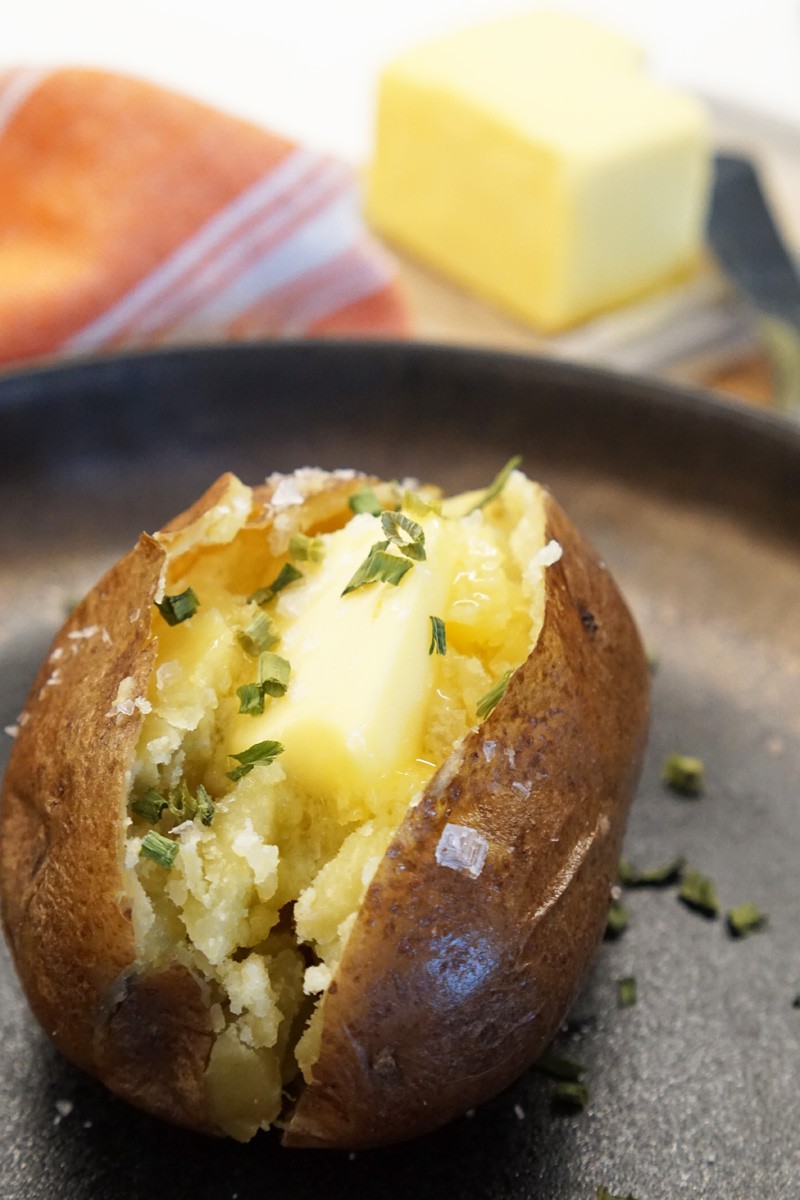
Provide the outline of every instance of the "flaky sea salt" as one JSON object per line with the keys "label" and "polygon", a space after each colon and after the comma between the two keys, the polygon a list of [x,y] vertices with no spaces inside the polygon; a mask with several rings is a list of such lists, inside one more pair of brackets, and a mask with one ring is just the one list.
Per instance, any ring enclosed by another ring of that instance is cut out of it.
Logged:
{"label": "flaky sea salt", "polygon": [[305,497],[298,484],[297,480],[292,476],[284,476],[278,481],[270,501],[273,508],[283,508],[296,506],[302,504]]}
{"label": "flaky sea salt", "polygon": [[488,851],[488,842],[484,836],[472,828],[451,823],[446,823],[436,848],[435,857],[438,864],[476,878],[481,874]]}
{"label": "flaky sea salt", "polygon": [[93,638],[100,630],[100,626],[96,625],[90,625],[79,629],[68,632],[67,637],[71,640],[79,640]]}
{"label": "flaky sea salt", "polygon": [[518,1120],[523,1121],[526,1115],[524,1110],[521,1105],[517,1103],[514,1107],[514,1112]]}
{"label": "flaky sea salt", "polygon": [[132,716],[137,709],[143,714],[150,712],[152,707],[144,697],[134,696],[135,682],[132,676],[127,676],[120,682],[116,696],[106,716],[110,717],[117,716]]}
{"label": "flaky sea salt", "polygon": [[63,1119],[69,1116],[72,1112],[74,1108],[73,1102],[67,1099],[59,1099],[55,1101],[56,1114],[53,1120],[53,1125],[57,1127]]}
{"label": "flaky sea salt", "polygon": [[534,563],[540,567],[546,567],[552,565],[561,559],[563,551],[559,542],[552,538],[545,546],[540,549],[534,557]]}
{"label": "flaky sea salt", "polygon": [[14,739],[18,736],[20,728],[18,724],[11,724],[4,727],[4,731],[10,738]]}

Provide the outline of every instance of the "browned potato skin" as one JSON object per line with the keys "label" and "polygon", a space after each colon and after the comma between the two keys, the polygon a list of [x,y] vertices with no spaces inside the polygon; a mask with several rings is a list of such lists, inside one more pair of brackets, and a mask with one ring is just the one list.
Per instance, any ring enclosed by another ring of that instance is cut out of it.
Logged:
{"label": "browned potato skin", "polygon": [[[5,934],[32,1011],[63,1054],[129,1102],[174,1123],[208,1133],[219,1133],[207,1112],[204,1075],[213,1040],[205,984],[176,963],[159,972],[144,972],[137,966],[130,905],[125,896],[122,863],[124,836],[119,819],[125,808],[128,771],[133,761],[142,721],[141,713],[119,719],[108,716],[122,678],[133,677],[136,695],[145,695],[158,648],[152,636],[153,604],[165,558],[164,546],[144,534],[134,549],[108,572],[63,625],[32,685],[4,780],[0,818],[0,903]],[[305,504],[302,526],[311,530],[347,520],[349,495],[368,480],[361,476],[350,482],[335,480]],[[219,501],[229,477],[223,476],[190,508],[167,525],[160,536],[167,543]],[[253,489],[252,526],[267,524],[271,485]],[[71,639],[69,634],[96,625],[109,636]]]}
{"label": "browned potato skin", "polygon": [[[433,779],[418,807],[410,810],[376,873],[325,1001],[321,1056],[283,1136],[287,1145],[358,1148],[398,1141],[437,1127],[500,1090],[546,1047],[582,983],[603,929],[627,811],[638,776],[647,723],[648,675],[641,643],[626,607],[604,566],[550,498],[547,534],[562,543],[564,558],[548,569],[545,623],[534,655],[515,674],[502,701]],[[142,717],[108,718],[121,679],[130,674],[143,695],[156,657],[150,622],[165,549],[145,535],[76,610],[53,643],[63,656],[43,665],[34,683],[5,779],[0,827],[0,891],[6,935],[33,1012],[64,1054],[128,1101],[177,1124],[213,1134],[202,1081],[213,1040],[204,985],[178,964],[147,974],[137,969],[129,905],[124,896],[120,815]],[[447,820],[472,826],[488,837],[490,854],[478,881],[435,864],[435,848]],[[349,516],[346,500],[362,481],[336,483],[311,503],[304,529],[331,528]],[[214,503],[221,481],[166,529],[177,533]],[[95,624],[108,629],[110,645],[99,637],[73,642],[67,633]],[[258,488],[251,522],[262,525],[270,488]],[[486,740],[497,744],[490,763],[482,751]],[[56,666],[62,674],[56,686],[46,684]],[[512,784],[531,784],[529,799]]]}
{"label": "browned potato skin", "polygon": [[[564,557],[547,571],[545,621],[535,652],[513,676],[503,700],[431,782],[421,803],[408,813],[373,879],[324,1004],[322,1051],[313,1069],[314,1082],[303,1094],[283,1137],[287,1145],[359,1148],[396,1142],[429,1131],[497,1093],[540,1055],[557,1030],[585,978],[604,928],[628,808],[638,779],[648,720],[648,671],[641,643],[627,608],[606,568],[551,498],[547,498],[548,536],[560,541]],[[476,828],[488,839],[490,850],[479,880],[436,864],[434,851],[447,821]],[[521,781],[532,786],[529,799],[512,786]],[[497,744],[488,763],[482,748],[488,740]]]}
{"label": "browned potato skin", "polygon": [[[0,830],[0,892],[6,936],[33,1012],[64,1055],[131,1102],[178,1123],[210,1129],[204,1113],[203,1072],[214,1037],[199,985],[182,967],[144,978],[137,973],[130,907],[124,896],[121,862],[124,845],[120,824],[127,771],[133,760],[142,717],[108,718],[121,678],[133,676],[138,694],[145,694],[157,650],[150,636],[152,606],[165,551],[144,535],[132,552],[119,562],[75,610],[53,643],[63,653],[57,661],[47,660],[37,674],[26,707],[28,719],[17,737],[5,779]],[[107,629],[111,645],[98,636],[73,640],[68,635],[93,624]],[[57,668],[61,679],[53,686],[46,682]]]}

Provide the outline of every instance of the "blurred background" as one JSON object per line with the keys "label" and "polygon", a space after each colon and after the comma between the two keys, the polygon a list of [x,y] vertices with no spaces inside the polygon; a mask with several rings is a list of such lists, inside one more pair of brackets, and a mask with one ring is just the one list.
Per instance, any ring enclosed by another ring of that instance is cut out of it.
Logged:
{"label": "blurred background", "polygon": [[106,0],[30,0],[6,12],[2,22],[3,57],[10,62],[109,66],[184,90],[217,105],[360,163],[370,153],[376,80],[382,64],[403,49],[427,37],[475,21],[534,8],[561,9],[586,15],[634,38],[645,50],[658,76],[690,88],[728,108],[741,109],[749,123],[783,126],[782,133],[800,140],[800,3],[794,0],[682,0],[665,5],[637,0],[550,0],[545,4],[516,4],[495,0],[408,0],[393,4],[372,0],[290,0],[139,0],[132,5]]}
{"label": "blurred background", "polygon": [[[139,0],[134,6],[99,0],[30,0],[5,14],[1,27],[4,65],[55,66],[74,64],[125,72],[184,93],[316,149],[341,157],[360,173],[373,156],[377,83],[383,65],[408,47],[461,26],[521,10],[500,0],[406,0],[400,5],[359,0],[292,0],[292,4],[253,0]],[[792,247],[800,241],[800,5],[797,0],[683,0],[667,5],[631,0],[552,0],[524,6],[574,12],[630,37],[644,49],[654,77],[700,97],[709,107],[716,148],[742,150],[757,161],[777,223]],[[670,296],[621,309],[554,337],[546,337],[450,282],[417,258],[392,248],[411,307],[413,333],[417,336],[525,349],[724,388],[762,403],[770,400],[773,377],[751,309],[713,266]]]}

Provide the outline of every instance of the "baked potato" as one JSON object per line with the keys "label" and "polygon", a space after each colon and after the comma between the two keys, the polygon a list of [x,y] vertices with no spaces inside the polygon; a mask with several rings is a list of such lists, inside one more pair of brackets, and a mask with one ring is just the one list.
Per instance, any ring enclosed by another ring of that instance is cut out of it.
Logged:
{"label": "baked potato", "polygon": [[434,488],[409,489],[346,472],[299,471],[253,488],[226,474],[187,512],[136,545],[90,592],[61,629],[31,689],[5,778],[2,811],[2,909],[6,935],[33,1012],[64,1054],[128,1101],[178,1125],[244,1140],[275,1124],[289,1146],[360,1148],[399,1141],[437,1127],[500,1091],[546,1048],[579,990],[603,931],[628,807],[637,781],[647,726],[649,673],[635,625],[607,569],[548,493],[510,465],[487,490],[443,500]]}

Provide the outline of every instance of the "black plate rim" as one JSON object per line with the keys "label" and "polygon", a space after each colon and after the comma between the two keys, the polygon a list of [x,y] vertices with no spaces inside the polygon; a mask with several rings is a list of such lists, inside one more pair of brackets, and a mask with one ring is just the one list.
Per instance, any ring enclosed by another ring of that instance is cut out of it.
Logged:
{"label": "black plate rim", "polygon": [[0,372],[0,416],[22,404],[32,404],[31,391],[44,398],[47,389],[35,387],[51,379],[89,374],[115,374],[153,362],[178,364],[183,359],[253,358],[265,353],[292,358],[308,352],[309,356],[361,353],[366,357],[441,360],[444,364],[455,359],[485,367],[499,362],[540,376],[544,383],[556,378],[565,384],[573,381],[580,391],[620,391],[627,399],[648,408],[654,404],[696,423],[722,423],[748,431],[767,440],[777,439],[800,458],[800,424],[784,413],[731,396],[724,396],[704,387],[684,385],[641,373],[629,373],[587,363],[578,363],[552,356],[455,342],[440,342],[421,339],[355,338],[280,338],[233,342],[199,342],[176,346],[149,347],[106,354],[96,354],[67,359],[44,360]]}

